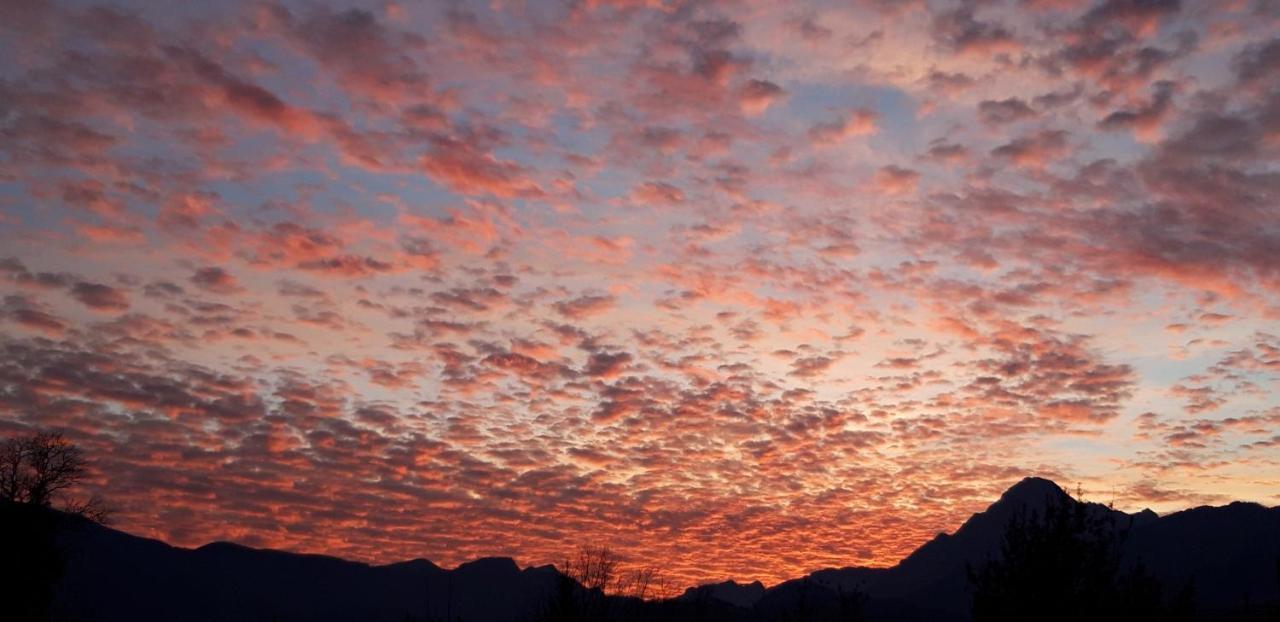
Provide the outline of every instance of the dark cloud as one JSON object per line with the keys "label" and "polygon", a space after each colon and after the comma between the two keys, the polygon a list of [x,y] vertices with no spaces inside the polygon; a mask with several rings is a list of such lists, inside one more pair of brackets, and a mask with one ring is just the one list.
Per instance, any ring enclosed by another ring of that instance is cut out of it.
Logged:
{"label": "dark cloud", "polygon": [[946,49],[960,53],[988,54],[1011,50],[1017,46],[1017,41],[1012,31],[996,21],[984,21],[975,17],[972,6],[962,6],[955,9],[939,13],[933,17],[931,28],[934,39]]}
{"label": "dark cloud", "polygon": [[212,266],[199,269],[191,277],[190,282],[198,288],[212,293],[225,294],[233,294],[243,290],[234,276],[221,267]]}
{"label": "dark cloud", "polygon": [[356,277],[390,271],[395,267],[391,264],[371,257],[350,255],[341,255],[300,262],[297,267],[301,270],[347,277]]}
{"label": "dark cloud", "polygon": [[590,356],[583,372],[588,376],[597,377],[611,378],[620,374],[633,359],[632,355],[626,352],[594,352]]}
{"label": "dark cloud", "polygon": [[606,311],[614,307],[616,303],[615,297],[611,295],[595,294],[589,294],[566,300],[553,303],[554,310],[564,317],[572,319],[583,319]]}
{"label": "dark cloud", "polygon": [[71,286],[70,292],[73,297],[89,308],[100,311],[123,311],[130,307],[128,295],[121,289],[102,284],[80,281]]}
{"label": "dark cloud", "polygon": [[998,126],[1034,118],[1038,115],[1024,100],[1017,98],[1009,98],[1002,100],[988,100],[980,102],[978,108],[979,118],[985,123],[992,126]]}

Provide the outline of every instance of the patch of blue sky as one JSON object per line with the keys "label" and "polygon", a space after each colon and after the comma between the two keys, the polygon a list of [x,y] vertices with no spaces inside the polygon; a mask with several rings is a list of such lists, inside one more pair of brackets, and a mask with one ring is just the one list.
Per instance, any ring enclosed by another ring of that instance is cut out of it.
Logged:
{"label": "patch of blue sky", "polygon": [[579,115],[563,110],[552,115],[550,127],[554,144],[567,151],[584,156],[590,156],[601,152],[609,142],[609,135],[598,126],[590,130],[584,129]]}
{"label": "patch of blue sky", "polygon": [[[330,178],[317,170],[290,170],[259,174],[247,179],[229,178],[211,180],[204,185],[204,189],[215,192],[219,195],[222,205],[232,213],[260,215],[264,208],[273,204],[293,204],[307,199],[303,188],[309,186],[327,186]],[[308,208],[322,203],[313,203],[308,199]],[[282,217],[288,217],[282,213]]]}
{"label": "patch of blue sky", "polygon": [[236,76],[241,79],[255,84],[267,90],[290,106],[314,109],[317,113],[335,115],[349,122],[359,121],[344,90],[336,86],[328,74],[314,62],[272,42],[261,40],[245,39],[238,50],[241,54],[254,57],[269,66],[268,70]]}
{"label": "patch of blue sky", "polygon": [[[1076,153],[1074,159],[1079,165],[1085,165],[1093,161],[1103,159],[1111,159],[1121,164],[1138,160],[1146,156],[1149,152],[1149,146],[1139,141],[1132,132],[1125,130],[1120,131],[1102,131],[1090,132],[1087,136],[1087,140],[1080,136],[1072,136],[1067,140],[1080,142],[1081,148]],[[1107,112],[1102,115],[1104,119],[1111,112]],[[1117,107],[1117,111],[1125,109]]]}
{"label": "patch of blue sky", "polygon": [[27,191],[29,179],[18,181],[0,181],[0,210],[3,214],[5,220],[0,220],[0,224],[17,224],[7,221],[14,220],[20,221],[23,226],[47,230],[56,229],[58,224],[65,218],[65,213],[55,207],[57,200],[40,200]]}

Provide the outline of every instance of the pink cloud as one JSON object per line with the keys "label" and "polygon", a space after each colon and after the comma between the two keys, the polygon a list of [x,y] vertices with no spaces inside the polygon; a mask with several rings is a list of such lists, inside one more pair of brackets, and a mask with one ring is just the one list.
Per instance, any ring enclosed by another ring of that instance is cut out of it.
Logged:
{"label": "pink cloud", "polygon": [[808,134],[809,138],[817,145],[828,145],[838,143],[848,138],[872,134],[876,132],[879,118],[879,114],[872,110],[863,108],[855,110],[848,114],[829,121],[821,122],[810,127]]}

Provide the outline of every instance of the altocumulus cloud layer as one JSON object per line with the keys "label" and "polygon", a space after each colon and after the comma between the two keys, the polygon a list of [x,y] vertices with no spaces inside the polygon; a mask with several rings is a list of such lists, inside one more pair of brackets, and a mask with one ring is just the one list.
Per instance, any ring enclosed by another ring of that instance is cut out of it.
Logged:
{"label": "altocumulus cloud layer", "polygon": [[610,542],[625,556],[667,560],[678,580],[783,578],[820,565],[887,564],[965,517],[1027,471],[1056,476],[1125,507],[1166,509],[1239,496],[1277,504],[1280,346],[1280,4],[1263,1],[1066,0],[795,3],[756,2],[298,3],[123,3],[5,1],[0,25],[0,433],[59,428],[85,447],[99,466],[93,485],[118,506],[120,527],[186,545],[221,539],[383,561],[423,556],[448,564],[491,553],[550,563],[576,543]]}

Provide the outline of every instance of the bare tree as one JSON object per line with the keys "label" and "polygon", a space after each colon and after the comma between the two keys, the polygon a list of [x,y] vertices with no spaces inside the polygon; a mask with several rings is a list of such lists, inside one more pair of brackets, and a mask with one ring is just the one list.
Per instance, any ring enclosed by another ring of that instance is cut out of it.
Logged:
{"label": "bare tree", "polygon": [[643,600],[663,600],[673,596],[674,587],[658,566],[650,565],[646,565],[626,569],[620,572],[611,592],[616,595]]}
{"label": "bare tree", "polygon": [[612,550],[605,546],[581,546],[575,555],[569,557],[565,560],[563,574],[575,580],[586,589],[604,591],[612,587],[618,565],[618,560]]}
{"label": "bare tree", "polygon": [[608,622],[616,620],[648,619],[645,613],[654,600],[664,600],[674,597],[677,592],[676,586],[664,576],[659,566],[629,564],[621,560],[608,546],[581,546],[558,567],[560,578],[556,591],[544,610],[541,619],[547,622]]}
{"label": "bare tree", "polygon": [[630,567],[624,564],[608,546],[581,546],[574,555],[567,557],[561,569],[564,575],[576,581],[588,590],[598,590],[603,593],[640,599],[665,598],[671,589],[658,566],[648,565]]}
{"label": "bare tree", "polygon": [[614,589],[614,593],[623,596],[641,599],[652,596],[658,577],[658,570],[652,566],[642,566],[621,573]]}
{"label": "bare tree", "polygon": [[63,501],[62,510],[100,522],[107,521],[109,512],[100,499],[94,496],[86,500],[66,499],[66,492],[83,481],[88,471],[88,466],[80,449],[58,433],[37,433],[30,436],[10,438],[0,448],[0,499],[13,503],[49,507],[60,497]]}
{"label": "bare tree", "polygon": [[44,511],[58,501],[65,512],[105,523],[107,510],[96,496],[82,501],[67,494],[87,477],[88,465],[79,448],[58,433],[37,433],[0,441],[0,535],[0,575],[7,578],[0,582],[0,618],[20,620],[49,619],[55,587],[65,571],[67,560],[66,550],[59,542],[59,534],[66,528],[75,528],[76,522],[67,523],[60,514]]}

